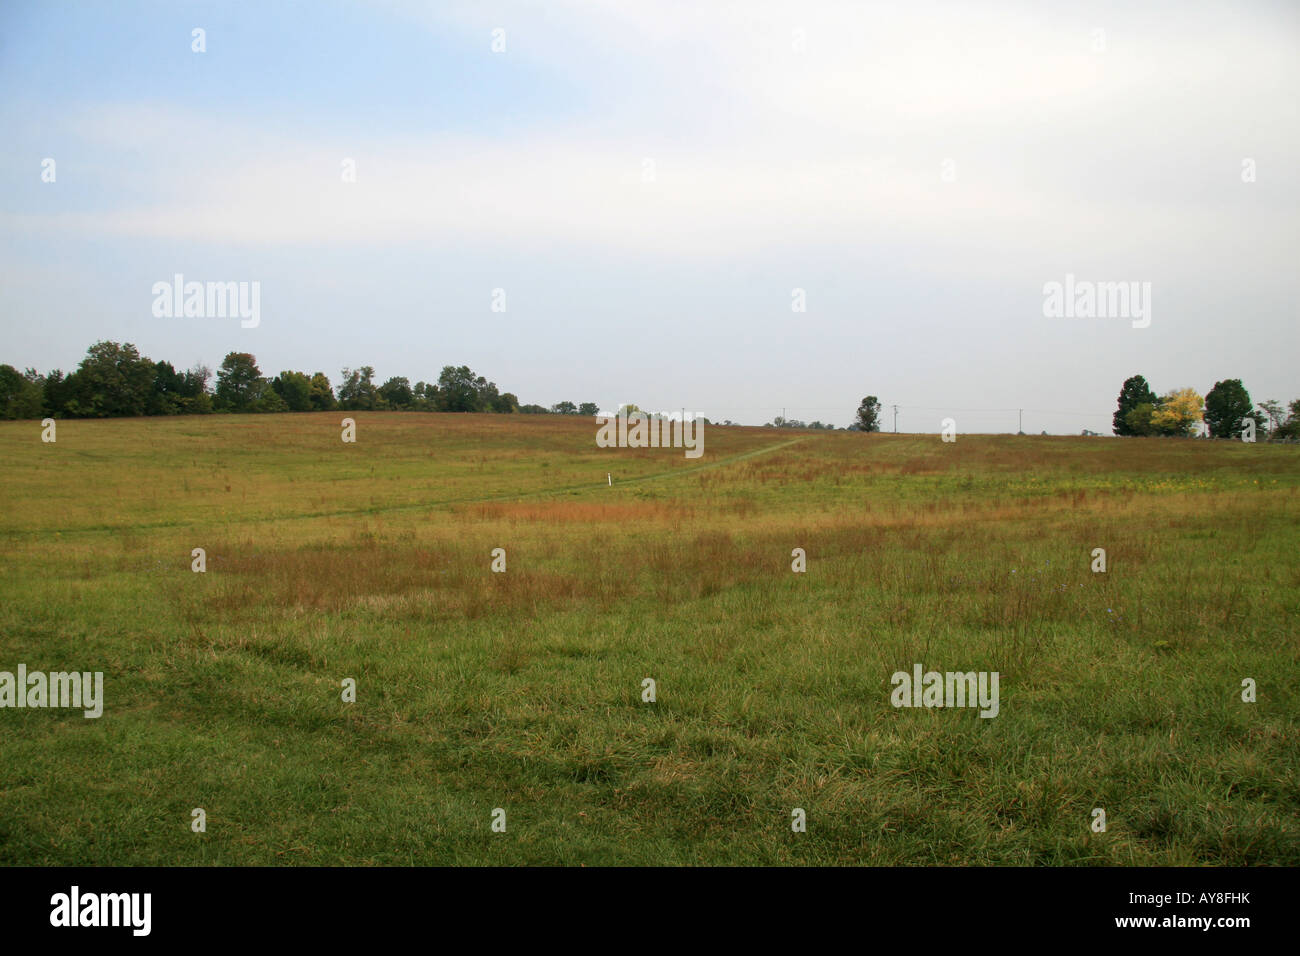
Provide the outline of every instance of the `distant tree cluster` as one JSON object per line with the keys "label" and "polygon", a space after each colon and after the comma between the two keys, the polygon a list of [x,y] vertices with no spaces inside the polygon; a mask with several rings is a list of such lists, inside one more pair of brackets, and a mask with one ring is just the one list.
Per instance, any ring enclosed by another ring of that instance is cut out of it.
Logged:
{"label": "distant tree cluster", "polygon": [[59,369],[44,375],[29,367],[24,374],[9,365],[0,365],[0,416],[7,419],[120,417],[221,412],[256,413],[344,410],[382,410],[596,415],[597,404],[561,402],[549,408],[538,405],[520,405],[517,397],[464,366],[445,366],[436,383],[417,382],[413,387],[406,377],[394,377],[377,384],[373,367],[343,368],[337,392],[324,372],[282,371],[274,377],[265,377],[251,353],[229,352],[218,369],[211,389],[212,371],[201,365],[179,372],[169,362],[155,362],[140,355],[135,345],[106,341],[93,344],[76,370],[66,375]]}
{"label": "distant tree cluster", "polygon": [[1157,397],[1143,376],[1135,375],[1124,381],[1112,421],[1114,434],[1121,436],[1184,436],[1192,434],[1202,420],[1212,438],[1240,438],[1250,422],[1266,437],[1272,439],[1300,439],[1300,400],[1292,401],[1285,417],[1281,404],[1273,400],[1262,402],[1257,410],[1240,378],[1218,381],[1203,398],[1192,388],[1177,389]]}
{"label": "distant tree cluster", "polygon": [[21,374],[10,365],[0,365],[0,413],[4,418],[77,417],[85,418],[202,413],[213,411],[212,396],[208,393],[209,370],[201,365],[180,373],[168,362],[154,362],[140,355],[133,345],[110,342],[99,342],[91,346],[76,370],[66,375],[58,369],[43,375],[30,368]]}
{"label": "distant tree cluster", "polygon": [[578,405],[568,401],[562,401],[550,407],[549,412],[553,414],[593,417],[599,413],[599,406],[593,402],[585,402]]}
{"label": "distant tree cluster", "polygon": [[[767,423],[764,427],[786,428],[810,430],[835,430],[836,426],[816,421],[809,423],[799,420],[785,418],[781,416],[775,416],[771,423]],[[729,421],[723,424],[732,424]]]}

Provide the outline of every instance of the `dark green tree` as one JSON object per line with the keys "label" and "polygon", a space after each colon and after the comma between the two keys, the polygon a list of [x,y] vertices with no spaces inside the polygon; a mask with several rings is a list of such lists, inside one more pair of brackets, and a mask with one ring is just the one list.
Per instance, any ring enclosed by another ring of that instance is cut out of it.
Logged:
{"label": "dark green tree", "polygon": [[475,388],[477,395],[477,407],[479,411],[489,412],[495,410],[501,396],[496,385],[482,376],[477,376],[475,380]]}
{"label": "dark green tree", "polygon": [[393,377],[380,386],[378,391],[388,408],[396,410],[407,410],[411,408],[415,399],[414,394],[406,377]]}
{"label": "dark green tree", "polygon": [[365,366],[354,371],[345,367],[342,371],[342,381],[338,390],[338,407],[348,410],[374,410],[381,407],[382,399],[373,381],[374,371],[373,367]]}
{"label": "dark green tree", "polygon": [[[1139,434],[1149,434],[1149,432],[1135,432],[1129,421],[1129,414],[1139,406],[1145,404],[1151,405],[1153,409],[1158,408],[1159,400],[1142,375],[1134,375],[1124,382],[1118,400],[1117,408],[1112,420],[1114,434],[1118,436],[1131,436]],[[1144,419],[1139,415],[1137,420],[1144,420],[1149,430],[1151,413],[1147,412]]]}
{"label": "dark green tree", "polygon": [[336,400],[328,377],[319,371],[311,377],[309,394],[312,409],[316,411],[330,411],[336,407]]}
{"label": "dark green tree", "polygon": [[187,385],[184,375],[177,372],[169,362],[160,361],[155,363],[153,386],[149,399],[146,413],[150,415],[172,415],[182,413]]}
{"label": "dark green tree", "polygon": [[1247,391],[1239,379],[1218,381],[1205,397],[1205,420],[1209,428],[1211,437],[1216,438],[1240,437],[1244,425],[1243,420],[1248,417],[1254,418],[1253,411],[1253,403]]}
{"label": "dark green tree", "polygon": [[413,408],[422,411],[438,411],[438,391],[436,385],[420,381],[413,387]]}
{"label": "dark green tree", "polygon": [[263,381],[254,356],[248,353],[230,352],[224,359],[217,373],[217,381],[215,393],[215,406],[222,411],[243,412],[252,410],[255,403],[262,399]]}
{"label": "dark green tree", "polygon": [[[1160,433],[1158,427],[1153,422],[1153,418],[1158,408],[1153,402],[1143,402],[1128,410],[1123,421],[1124,430],[1122,434],[1129,437],[1155,435]],[[1116,430],[1116,434],[1122,433]]]}
{"label": "dark green tree", "polygon": [[282,400],[289,411],[308,411],[312,409],[312,383],[305,373],[285,369],[271,381],[271,388]]}
{"label": "dark green tree", "polygon": [[73,376],[66,375],[60,370],[53,370],[45,376],[43,390],[43,415],[59,418],[69,414],[68,404],[75,401],[75,380]]}
{"label": "dark green tree", "polygon": [[447,366],[442,369],[437,388],[439,410],[446,412],[476,412],[481,410],[479,380],[467,366],[454,367]]}
{"label": "dark green tree", "polygon": [[8,419],[41,419],[44,409],[45,380],[32,369],[28,369],[26,374],[20,373],[14,367],[7,365],[0,365],[0,417]]}
{"label": "dark green tree", "polygon": [[103,341],[92,344],[74,376],[76,383],[72,386],[74,407],[69,413],[86,417],[133,416],[146,414],[154,387],[156,368],[147,358],[142,358],[133,344]]}
{"label": "dark green tree", "polygon": [[875,396],[867,396],[861,402],[857,410],[855,423],[858,431],[871,432],[880,432],[880,403]]}

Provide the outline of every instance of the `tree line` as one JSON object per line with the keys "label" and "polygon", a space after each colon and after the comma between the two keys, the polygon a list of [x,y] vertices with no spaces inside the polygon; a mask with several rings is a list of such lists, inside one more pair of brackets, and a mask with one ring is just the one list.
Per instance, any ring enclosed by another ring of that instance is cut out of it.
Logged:
{"label": "tree line", "polygon": [[[1199,424],[1204,421],[1211,438],[1241,438],[1248,429],[1247,422],[1252,423],[1256,432],[1271,440],[1300,440],[1300,399],[1293,400],[1286,410],[1276,399],[1260,402],[1257,408],[1240,379],[1221,380],[1203,397],[1192,388],[1175,389],[1157,397],[1143,376],[1135,375],[1124,381],[1112,421],[1114,434],[1118,436],[1189,436],[1195,433]],[[865,396],[860,404],[850,429],[877,433],[881,428],[881,404],[875,396]],[[1083,435],[1098,435],[1084,428]]]}
{"label": "tree line", "polygon": [[[76,369],[67,374],[58,369],[43,375],[30,368],[22,373],[10,365],[0,365],[0,417],[7,419],[120,417],[224,412],[253,413],[347,410],[380,410],[597,416],[597,403],[520,404],[518,398],[465,366],[444,366],[436,382],[416,381],[398,375],[377,383],[373,367],[343,368],[337,390],[323,372],[282,371],[272,378],[263,374],[251,353],[230,352],[214,375],[203,364],[180,372],[170,363],[142,357],[133,344],[103,341],[92,344]],[[1273,399],[1255,406],[1240,379],[1220,380],[1203,398],[1193,388],[1180,388],[1157,396],[1141,374],[1124,381],[1112,421],[1115,436],[1188,436],[1203,422],[1213,438],[1240,438],[1249,420],[1268,439],[1300,439],[1300,398],[1285,408]],[[881,427],[881,404],[874,395],[861,401],[849,430],[879,432]],[[834,429],[819,421],[807,423],[778,416],[767,427],[806,429]]]}
{"label": "tree line", "polygon": [[597,415],[597,403],[560,402],[550,407],[519,403],[518,398],[465,366],[444,366],[436,382],[415,382],[400,376],[378,383],[373,367],[343,368],[337,390],[323,372],[283,371],[271,378],[262,373],[252,353],[227,353],[215,375],[203,364],[181,372],[167,361],[154,362],[129,343],[103,341],[92,344],[76,369],[67,374],[58,369],[43,375],[31,368],[22,373],[10,365],[0,365],[0,417],[8,419],[121,417],[222,412],[247,413],[348,410],[382,410],[587,415]]}
{"label": "tree line", "polygon": [[1210,438],[1240,438],[1251,430],[1271,440],[1300,440],[1300,399],[1293,400],[1286,409],[1276,400],[1262,401],[1256,406],[1240,379],[1219,380],[1203,398],[1192,388],[1175,389],[1157,397],[1143,375],[1134,375],[1123,383],[1112,422],[1114,434],[1118,436],[1188,436],[1195,432],[1199,423],[1204,421]]}

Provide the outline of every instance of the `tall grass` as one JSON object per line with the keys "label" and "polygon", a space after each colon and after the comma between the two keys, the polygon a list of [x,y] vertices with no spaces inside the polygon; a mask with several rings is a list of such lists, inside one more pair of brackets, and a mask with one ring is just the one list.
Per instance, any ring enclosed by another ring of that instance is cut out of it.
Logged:
{"label": "tall grass", "polygon": [[[340,443],[337,415],[60,422],[58,444],[42,445],[34,423],[0,423],[0,668],[104,670],[107,704],[99,721],[61,710],[0,710],[0,862],[108,864],[613,864],[1295,864],[1300,861],[1300,760],[1297,745],[1300,448],[1208,442],[963,436],[953,445],[932,437],[708,428],[705,457],[687,461],[678,449],[598,449],[586,418],[357,414],[358,444]],[[889,675],[919,662],[934,670],[998,670],[1001,713],[891,708]],[[208,832],[190,832],[191,808],[207,810]],[[1107,549],[1108,573],[1088,570],[1095,547]],[[207,550],[207,573],[190,572],[192,548]],[[806,550],[808,573],[791,573],[791,549]],[[790,831],[794,807],[808,810],[807,833]],[[357,679],[357,703],[340,700],[342,678]],[[494,807],[507,810],[507,833],[489,830]],[[492,549],[506,549],[507,572],[490,571]],[[1106,809],[1107,832],[1090,830],[1093,807]],[[1245,677],[1258,682],[1257,703],[1240,700]],[[657,702],[641,702],[643,678],[657,681]]]}

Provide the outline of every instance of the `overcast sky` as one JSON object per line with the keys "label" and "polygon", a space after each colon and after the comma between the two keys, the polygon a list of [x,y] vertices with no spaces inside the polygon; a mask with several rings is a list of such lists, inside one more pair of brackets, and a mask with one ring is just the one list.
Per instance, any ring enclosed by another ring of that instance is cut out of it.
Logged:
{"label": "overcast sky", "polygon": [[[253,352],[265,374],[374,365],[378,376],[435,380],[443,364],[467,364],[525,402],[628,402],[759,424],[777,415],[847,424],[864,394],[898,406],[900,431],[936,431],[950,414],[961,431],[1015,431],[1020,406],[1026,432],[1107,432],[1122,380],[1142,372],[1157,392],[1240,377],[1255,400],[1300,398],[1297,266],[1300,262],[1300,5],[1292,3],[951,3],[685,2],[55,3],[4,0],[0,19],[0,363],[70,370],[97,339],[131,341],[152,358],[215,367],[229,350]],[[246,330],[236,318],[155,318],[151,286],[180,273],[188,280],[261,282],[261,324]],[[1150,320],[1045,317],[1044,284],[1075,280],[1150,282]],[[55,159],[56,182],[41,181],[43,159]],[[491,311],[493,289],[505,289],[505,313]],[[194,28],[205,30],[206,53],[192,51]],[[793,290],[804,289],[806,312],[792,312]],[[343,182],[343,160],[355,161],[356,182]]]}

